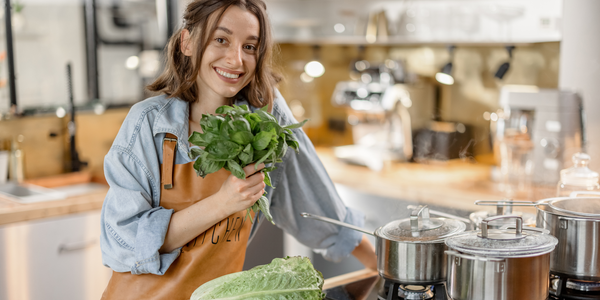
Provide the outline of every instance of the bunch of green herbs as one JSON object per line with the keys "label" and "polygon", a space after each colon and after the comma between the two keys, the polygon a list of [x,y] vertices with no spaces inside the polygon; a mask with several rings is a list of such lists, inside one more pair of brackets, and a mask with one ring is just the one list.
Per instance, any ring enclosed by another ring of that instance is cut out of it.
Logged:
{"label": "bunch of green herbs", "polygon": [[[200,123],[203,133],[194,131],[189,139],[190,143],[201,148],[191,148],[189,155],[191,159],[196,159],[193,166],[198,175],[204,178],[207,175],[218,171],[223,168],[229,171],[238,178],[245,179],[246,175],[243,169],[247,165],[255,163],[255,171],[260,163],[265,163],[266,167],[261,170],[265,176],[264,181],[266,185],[273,187],[268,172],[275,170],[275,163],[281,162],[289,147],[299,152],[299,144],[292,130],[303,126],[307,120],[299,123],[283,126],[279,124],[274,116],[268,112],[267,106],[252,112],[247,105],[221,106],[215,111],[215,115],[203,114]],[[250,208],[256,213],[261,210],[269,221],[273,223],[269,208],[269,203],[265,192],[252,207],[247,209],[247,217],[250,216]]]}

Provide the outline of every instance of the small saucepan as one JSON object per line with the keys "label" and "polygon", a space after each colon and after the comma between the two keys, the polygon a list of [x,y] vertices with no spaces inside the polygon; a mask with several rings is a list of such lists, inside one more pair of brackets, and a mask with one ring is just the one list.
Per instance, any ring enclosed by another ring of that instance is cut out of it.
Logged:
{"label": "small saucepan", "polygon": [[430,210],[425,206],[419,206],[411,212],[411,218],[393,221],[379,228],[373,232],[342,222],[332,219],[307,213],[300,213],[304,217],[322,221],[345,227],[371,235],[376,238],[376,250],[379,275],[385,279],[406,284],[434,284],[446,281],[446,273],[447,263],[445,251],[447,250],[445,239],[465,231],[466,227],[465,223],[455,219],[443,218],[430,218]]}

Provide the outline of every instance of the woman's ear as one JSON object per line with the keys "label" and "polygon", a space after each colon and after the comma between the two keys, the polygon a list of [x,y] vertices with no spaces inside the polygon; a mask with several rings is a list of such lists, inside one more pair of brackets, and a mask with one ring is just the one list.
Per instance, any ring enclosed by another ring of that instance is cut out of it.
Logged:
{"label": "woman's ear", "polygon": [[193,55],[192,46],[190,42],[190,33],[187,29],[183,29],[181,32],[181,38],[180,36],[181,43],[180,47],[182,52],[185,56],[189,56],[191,57]]}

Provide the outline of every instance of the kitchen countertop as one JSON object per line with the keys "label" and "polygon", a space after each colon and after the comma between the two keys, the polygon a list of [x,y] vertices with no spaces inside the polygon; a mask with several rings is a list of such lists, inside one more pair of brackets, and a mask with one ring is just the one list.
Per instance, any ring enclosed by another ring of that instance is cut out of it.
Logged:
{"label": "kitchen countertop", "polygon": [[[490,165],[474,163],[460,160],[452,160],[443,162],[433,161],[428,164],[419,163],[391,162],[387,163],[381,171],[374,171],[364,166],[354,165],[347,163],[336,158],[332,148],[316,147],[317,153],[328,172],[333,182],[347,186],[362,192],[385,197],[412,201],[424,204],[449,207],[469,211],[476,211],[485,210],[483,206],[474,205],[475,200],[503,200],[503,194],[498,184],[490,179],[491,169]],[[554,191],[554,187],[534,187],[535,195],[551,195]],[[519,210],[523,211],[536,212],[533,207],[520,207]]]}
{"label": "kitchen countertop", "polygon": [[[433,205],[450,207],[470,211],[484,210],[481,206],[474,205],[475,200],[501,200],[503,195],[497,184],[490,180],[490,166],[457,160],[442,162],[432,162],[428,164],[416,163],[389,163],[379,172],[373,171],[364,166],[352,165],[339,160],[334,156],[332,148],[318,147],[317,152],[334,183],[347,186],[362,192],[375,195]],[[0,196],[0,225],[101,209],[108,185],[105,190],[101,190],[60,200],[49,201],[26,204],[17,203]],[[521,210],[535,212],[533,208],[525,207]],[[550,192],[541,188],[536,189],[547,193]]]}
{"label": "kitchen countertop", "polygon": [[95,191],[80,195],[68,197],[60,200],[45,201],[25,204],[12,201],[6,198],[0,197],[0,225],[3,225],[17,222],[26,221],[59,216],[95,210],[101,209],[103,201],[108,190],[108,185],[105,190],[101,189]]}

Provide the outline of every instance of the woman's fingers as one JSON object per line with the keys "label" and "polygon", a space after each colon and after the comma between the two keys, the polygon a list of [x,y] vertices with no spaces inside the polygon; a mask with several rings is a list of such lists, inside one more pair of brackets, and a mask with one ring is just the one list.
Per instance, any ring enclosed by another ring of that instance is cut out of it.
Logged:
{"label": "woman's fingers", "polygon": [[265,167],[265,165],[264,163],[260,163],[255,169],[255,164],[250,164],[243,168],[246,174],[246,177],[250,177],[255,174],[259,172]]}

